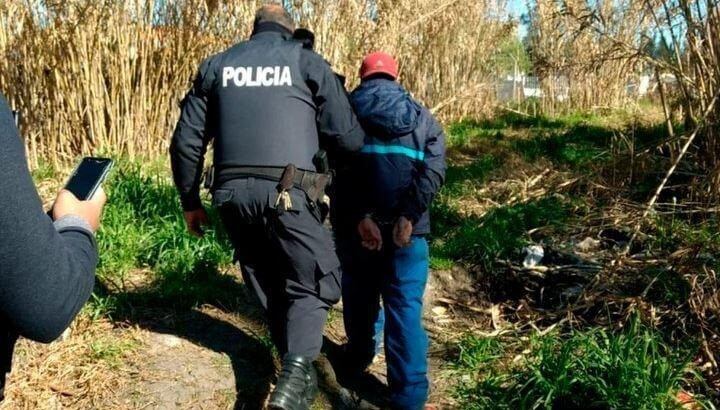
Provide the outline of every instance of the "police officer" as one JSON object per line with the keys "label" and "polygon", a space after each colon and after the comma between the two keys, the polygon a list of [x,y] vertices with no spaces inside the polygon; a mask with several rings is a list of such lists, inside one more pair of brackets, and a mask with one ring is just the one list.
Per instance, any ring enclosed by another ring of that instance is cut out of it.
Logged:
{"label": "police officer", "polygon": [[313,158],[320,149],[350,152],[362,149],[365,135],[353,112],[344,89],[324,59],[292,38],[294,26],[293,20],[280,4],[263,6],[257,13],[251,38],[205,60],[191,90],[183,101],[181,115],[171,143],[172,169],[190,232],[200,236],[208,218],[201,204],[199,190],[205,152],[210,141],[214,139],[214,161],[213,204],[218,210],[235,248],[246,283],[253,288],[267,312],[273,341],[283,356],[282,371],[269,403],[270,409],[309,409],[317,392],[317,380],[312,362],[319,355],[328,309],[340,299],[341,271],[329,231],[322,225],[316,202],[327,180],[313,165]]}

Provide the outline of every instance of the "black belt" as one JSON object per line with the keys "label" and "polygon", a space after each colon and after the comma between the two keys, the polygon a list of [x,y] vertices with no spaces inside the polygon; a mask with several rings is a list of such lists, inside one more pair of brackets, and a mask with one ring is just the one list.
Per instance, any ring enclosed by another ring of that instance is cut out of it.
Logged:
{"label": "black belt", "polygon": [[[234,179],[252,177],[271,180],[277,182],[283,177],[284,168],[274,167],[232,167],[219,170],[215,186],[219,186]],[[311,185],[318,173],[304,170],[297,170],[293,182],[296,187],[303,189]]]}
{"label": "black belt", "polygon": [[[227,167],[218,171],[213,186],[218,187],[225,183],[235,179],[253,177],[279,182],[283,176],[285,168],[275,167]],[[324,193],[325,186],[329,183],[332,177],[328,174],[323,174],[311,171],[297,169],[293,181],[294,186],[306,192],[313,201],[320,199]],[[319,185],[318,181],[323,181]]]}

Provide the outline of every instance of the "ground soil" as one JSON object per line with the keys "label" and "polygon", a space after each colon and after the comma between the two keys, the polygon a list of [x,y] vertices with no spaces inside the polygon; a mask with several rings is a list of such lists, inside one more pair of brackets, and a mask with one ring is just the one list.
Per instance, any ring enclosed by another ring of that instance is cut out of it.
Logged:
{"label": "ground soil", "polygon": [[[235,308],[207,305],[187,309],[158,306],[134,306],[132,311],[114,315],[111,320],[82,318],[64,339],[47,346],[21,341],[2,410],[22,408],[53,409],[69,408],[76,409],[262,409],[274,381],[278,363],[270,348],[261,314],[237,276],[238,302]],[[318,363],[322,391],[313,409],[376,409],[384,403],[386,371],[382,354],[372,366],[368,380],[373,381],[351,391],[338,383],[334,370],[342,359],[337,350],[345,342],[341,304],[331,313],[326,335],[325,352]],[[442,376],[445,345],[448,335],[443,329],[452,326],[452,312],[436,303],[436,299],[449,300],[444,286],[456,293],[467,286],[451,272],[434,272],[429,285],[426,317],[433,343],[431,358],[432,377],[434,382],[432,400],[443,408],[453,408]]]}

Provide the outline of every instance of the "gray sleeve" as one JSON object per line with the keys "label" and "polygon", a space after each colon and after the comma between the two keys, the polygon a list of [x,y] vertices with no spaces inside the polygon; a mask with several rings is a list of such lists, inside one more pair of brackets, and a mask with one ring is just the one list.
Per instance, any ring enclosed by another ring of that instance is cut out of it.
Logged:
{"label": "gray sleeve", "polygon": [[68,326],[88,299],[93,289],[95,270],[98,260],[97,250],[93,235],[84,221],[79,221],[73,217],[64,218],[55,225],[45,213],[26,164],[23,146],[5,100],[0,95],[0,193],[0,251],[0,318],[17,333],[27,338],[41,342],[49,342],[57,338]]}
{"label": "gray sleeve", "polygon": [[92,228],[86,220],[81,217],[74,215],[68,215],[59,219],[54,222],[54,226],[59,233],[73,230],[88,234],[92,236],[93,234]]}

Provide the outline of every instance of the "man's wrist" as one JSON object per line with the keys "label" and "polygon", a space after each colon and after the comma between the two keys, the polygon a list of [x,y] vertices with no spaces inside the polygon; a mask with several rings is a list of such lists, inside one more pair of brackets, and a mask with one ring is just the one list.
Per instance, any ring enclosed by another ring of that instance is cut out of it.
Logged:
{"label": "man's wrist", "polygon": [[181,197],[181,202],[182,208],[184,212],[190,212],[195,211],[202,208],[202,202],[199,195],[195,196]]}
{"label": "man's wrist", "polygon": [[402,212],[398,218],[398,219],[403,218],[407,219],[409,221],[414,225],[416,225],[420,218],[414,214],[407,212]]}
{"label": "man's wrist", "polygon": [[66,215],[60,218],[54,222],[54,226],[58,232],[80,229],[94,234],[94,230],[88,221],[84,218],[78,215],[71,215]]}

